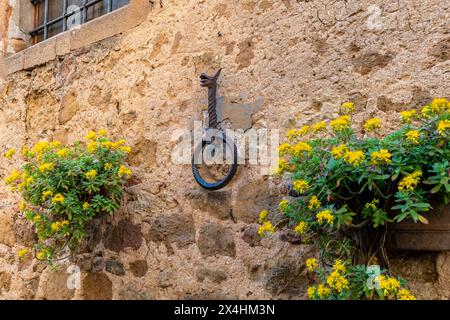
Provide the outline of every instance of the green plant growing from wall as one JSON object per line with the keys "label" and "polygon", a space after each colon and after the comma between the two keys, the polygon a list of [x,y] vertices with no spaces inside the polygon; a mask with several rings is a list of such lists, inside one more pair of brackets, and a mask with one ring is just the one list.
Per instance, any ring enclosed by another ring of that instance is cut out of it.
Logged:
{"label": "green plant growing from wall", "polygon": [[[364,124],[362,134],[352,129],[351,122],[355,107],[350,101],[341,105],[341,116],[328,124],[324,121],[287,132],[287,137],[290,142],[279,145],[280,159],[276,175],[289,177],[293,180],[292,187],[299,197],[294,200],[282,200],[278,208],[289,221],[289,225],[303,241],[316,243],[320,250],[319,278],[325,283],[321,289],[331,293],[326,295],[310,294],[311,298],[328,298],[332,299],[361,297],[349,283],[338,295],[327,282],[330,275],[324,276],[337,259],[342,259],[353,276],[362,270],[355,262],[372,263],[377,257],[389,263],[384,246],[387,224],[410,219],[418,223],[428,223],[425,213],[433,206],[447,205],[450,199],[450,150],[449,146],[450,130],[450,103],[445,99],[435,99],[419,111],[411,110],[401,112],[403,127],[382,138],[375,137],[374,133],[383,126],[379,118],[368,119]],[[261,217],[260,235],[265,236],[275,231],[265,212]],[[411,297],[404,290],[398,297],[400,286],[395,285],[397,291],[386,294],[378,294],[379,298]],[[366,297],[375,297],[366,289],[357,291],[364,292]],[[348,282],[350,277],[343,276]]]}
{"label": "green plant growing from wall", "polygon": [[[40,141],[31,148],[24,146],[22,152],[24,163],[19,170],[15,169],[5,180],[6,184],[10,186],[11,190],[19,193],[23,200],[20,206],[20,211],[34,225],[38,238],[35,248],[35,255],[37,259],[52,262],[62,255],[67,247],[74,252],[79,241],[86,236],[86,224],[94,218],[104,214],[113,214],[119,207],[123,192],[123,181],[132,175],[132,171],[124,165],[124,161],[131,148],[125,145],[125,141],[121,140],[114,142],[109,139],[105,130],[101,130],[97,133],[91,131],[84,142],[79,141],[70,146],[64,147],[57,141],[50,142]],[[11,160],[15,153],[15,149],[10,149],[5,156]],[[27,254],[27,249],[19,251],[19,257],[24,258]]]}

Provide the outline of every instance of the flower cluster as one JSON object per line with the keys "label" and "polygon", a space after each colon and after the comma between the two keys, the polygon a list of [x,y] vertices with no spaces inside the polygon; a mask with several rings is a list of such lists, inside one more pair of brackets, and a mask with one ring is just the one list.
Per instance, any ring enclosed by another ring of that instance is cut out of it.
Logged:
{"label": "flower cluster", "polygon": [[344,161],[356,167],[360,166],[364,161],[365,159],[365,155],[363,151],[362,150],[358,150],[356,151],[346,151],[343,157]]}
{"label": "flower cluster", "polygon": [[316,218],[319,224],[327,223],[328,225],[332,225],[334,220],[334,216],[332,215],[331,210],[327,209],[326,210],[320,211],[320,212],[316,214]]}
{"label": "flower cluster", "polygon": [[417,116],[417,114],[416,110],[406,110],[408,111],[403,111],[399,114],[401,114],[402,122],[405,123],[411,123],[413,119]]}
{"label": "flower cluster", "polygon": [[[107,213],[112,214],[118,209],[123,190],[123,177],[129,178],[133,172],[123,164],[127,153],[132,149],[126,145],[124,140],[111,141],[104,129],[97,132],[90,131],[83,143],[79,141],[70,146],[64,146],[58,141],[39,141],[31,147],[25,145],[21,152],[24,162],[20,169],[14,169],[4,182],[10,186],[12,191],[18,191],[23,199],[19,206],[21,212],[35,227],[38,237],[38,241],[35,245],[36,257],[50,262],[68,246],[71,250],[75,250],[78,243],[86,234],[85,226],[88,221],[101,214]],[[11,159],[15,152],[10,151],[4,155]]]}
{"label": "flower cluster", "polygon": [[350,116],[346,115],[344,115],[330,122],[330,125],[334,132],[340,132],[344,130],[345,129],[349,128],[350,124]]}
{"label": "flower cluster", "polygon": [[356,109],[354,103],[352,102],[346,102],[341,105],[341,112],[344,114],[350,114],[354,113]]}
{"label": "flower cluster", "polygon": [[380,149],[382,150],[372,152],[371,155],[371,163],[375,165],[380,164],[389,164],[393,161],[391,160],[392,154],[386,149]]}
{"label": "flower cluster", "polygon": [[[281,157],[277,171],[279,177],[290,181],[297,196],[287,198],[279,203],[279,209],[288,223],[276,224],[293,229],[302,242],[315,243],[320,247],[321,257],[326,265],[337,258],[348,259],[353,257],[356,246],[367,264],[375,258],[367,252],[374,252],[371,246],[383,228],[377,227],[409,219],[415,222],[428,223],[422,214],[431,208],[430,199],[441,204],[450,199],[450,133],[450,103],[445,99],[439,98],[418,110],[408,110],[401,112],[402,121],[399,128],[387,134],[381,133],[374,135],[366,134],[382,127],[381,118],[368,119],[362,126],[352,124],[353,113],[357,109],[353,103],[345,103],[340,106],[340,116],[334,120],[318,122],[288,131],[288,143],[282,144],[279,149]],[[338,298],[351,298],[355,289],[351,284],[354,278],[350,271],[358,273],[358,269],[346,264],[347,272],[336,271],[342,269],[342,265],[336,262],[334,271],[330,271],[319,286],[311,287],[308,293],[315,298],[333,297]],[[408,292],[400,291],[404,294],[395,296],[408,298]],[[354,239],[369,239],[357,243]],[[360,132],[355,132],[357,127],[361,128]],[[361,278],[367,277],[362,273]]]}
{"label": "flower cluster", "polygon": [[405,133],[406,139],[407,142],[411,144],[419,144],[420,132],[417,130],[410,130]]}
{"label": "flower cluster", "polygon": [[312,210],[317,209],[321,207],[321,203],[317,196],[315,195],[314,195],[309,199],[308,209]]}
{"label": "flower cluster", "polygon": [[293,185],[293,189],[301,194],[308,190],[310,187],[307,181],[302,179],[294,181]]}
{"label": "flower cluster", "polygon": [[272,234],[275,232],[275,228],[270,221],[267,221],[263,223],[264,224],[260,226],[258,230],[258,235],[262,237],[264,237]]}
{"label": "flower cluster", "polygon": [[375,286],[369,286],[373,281],[368,277],[373,277],[366,267],[361,265],[349,265],[348,262],[344,262],[340,259],[336,259],[334,263],[331,267],[320,267],[315,258],[311,258],[306,261],[306,267],[309,273],[314,273],[317,284],[309,287],[307,291],[309,299],[324,300],[349,299],[359,299],[363,298],[374,299],[385,299],[414,300],[415,298],[408,289],[403,287],[398,279],[390,276],[386,275],[386,271],[380,271],[380,275],[375,276]]}
{"label": "flower cluster", "polygon": [[381,128],[381,120],[378,118],[371,118],[373,119],[369,119],[365,122],[364,127],[365,131],[368,132],[374,131],[376,129]]}
{"label": "flower cluster", "polygon": [[400,181],[398,186],[398,190],[404,192],[410,191],[414,191],[414,190],[419,182],[422,175],[422,171],[418,170],[406,176]]}
{"label": "flower cluster", "polygon": [[301,221],[294,229],[294,230],[298,235],[302,235],[306,233],[307,233],[308,229],[308,223],[304,221]]}
{"label": "flower cluster", "polygon": [[450,129],[450,120],[441,120],[438,124],[437,129],[438,133],[442,136],[448,135],[447,134],[447,133]]}
{"label": "flower cluster", "polygon": [[268,210],[264,210],[260,212],[259,217],[259,223],[263,223],[266,219],[269,213],[269,211]]}

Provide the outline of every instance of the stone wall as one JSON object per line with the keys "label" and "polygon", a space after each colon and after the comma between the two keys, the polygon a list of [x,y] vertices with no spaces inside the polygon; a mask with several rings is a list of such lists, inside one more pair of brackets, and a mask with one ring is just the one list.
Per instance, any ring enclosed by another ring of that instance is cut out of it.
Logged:
{"label": "stone wall", "polygon": [[[81,267],[81,287],[71,291],[66,285],[68,275],[63,266],[56,272],[36,260],[18,261],[17,251],[34,243],[33,231],[19,214],[16,198],[0,182],[0,299],[43,299],[130,299],[227,298],[231,299],[304,298],[308,282],[303,261],[316,253],[314,247],[289,243],[281,231],[261,241],[256,234],[258,212],[268,208],[274,216],[280,195],[271,191],[269,177],[261,175],[260,166],[250,165],[242,166],[230,186],[218,192],[208,193],[196,186],[189,165],[175,165],[170,157],[175,142],[171,140],[172,132],[178,128],[191,128],[206,109],[204,89],[199,87],[198,74],[224,68],[219,92],[228,108],[259,104],[250,115],[254,128],[279,128],[283,132],[306,123],[336,117],[339,104],[350,99],[357,104],[356,127],[365,119],[376,115],[384,120],[386,132],[393,129],[399,120],[398,110],[421,106],[433,97],[450,96],[449,4],[444,1],[431,0],[409,1],[337,1],[327,4],[323,1],[277,0],[164,0],[154,2],[153,10],[139,26],[89,46],[73,50],[42,65],[8,75],[0,80],[0,152],[44,139],[68,142],[83,138],[90,129],[106,128],[114,137],[127,139],[135,150],[128,161],[137,175],[128,185],[125,204],[116,215],[96,220],[90,226],[90,235],[71,262]],[[413,255],[401,253],[393,257],[393,270],[408,279],[419,298],[450,298],[449,253],[422,253]],[[2,178],[16,165],[1,157],[0,174]]]}

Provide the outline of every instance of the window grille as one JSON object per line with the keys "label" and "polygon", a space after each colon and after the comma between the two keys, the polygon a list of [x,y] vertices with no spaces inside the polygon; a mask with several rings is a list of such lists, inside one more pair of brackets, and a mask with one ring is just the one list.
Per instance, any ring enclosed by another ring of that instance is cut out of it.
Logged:
{"label": "window grille", "polygon": [[100,16],[113,11],[128,4],[130,0],[30,0],[34,6],[34,19],[35,29],[30,33],[33,38],[34,43],[41,42],[69,29],[94,19]]}

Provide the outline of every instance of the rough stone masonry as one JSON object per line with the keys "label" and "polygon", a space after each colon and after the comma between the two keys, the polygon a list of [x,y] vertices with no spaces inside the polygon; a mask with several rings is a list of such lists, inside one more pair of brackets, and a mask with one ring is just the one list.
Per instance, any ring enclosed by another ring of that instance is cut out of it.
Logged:
{"label": "rough stone masonry", "polygon": [[[308,282],[303,261],[316,253],[313,247],[289,242],[281,231],[263,240],[256,236],[258,212],[266,208],[274,215],[281,196],[270,191],[268,176],[261,176],[259,166],[244,165],[228,188],[209,194],[195,184],[189,166],[177,165],[170,160],[174,143],[170,134],[178,128],[191,128],[206,109],[205,92],[198,84],[198,74],[223,68],[219,92],[229,106],[251,105],[258,101],[264,101],[251,116],[253,128],[276,128],[283,132],[308,123],[335,117],[340,103],[353,100],[358,108],[355,127],[360,126],[363,120],[376,115],[385,122],[384,131],[393,130],[400,119],[398,111],[423,105],[433,97],[450,97],[450,2],[434,0],[323,1],[279,0],[165,0],[156,2],[144,22],[123,33],[56,57],[50,61],[0,78],[0,152],[44,139],[70,142],[83,138],[87,131],[106,127],[113,137],[126,139],[135,149],[128,162],[136,174],[127,187],[125,203],[117,214],[94,221],[89,227],[90,235],[70,262],[81,268],[80,286],[67,288],[68,274],[63,266],[56,272],[36,260],[19,261],[16,251],[32,245],[35,235],[18,210],[18,199],[0,182],[0,299],[259,299],[272,298],[305,299]],[[395,272],[409,280],[413,292],[420,298],[450,299],[450,253],[395,253],[391,262]],[[0,41],[6,55],[15,46],[8,37],[8,24],[15,1],[0,0]],[[1,157],[0,174],[2,179],[16,165]]]}

